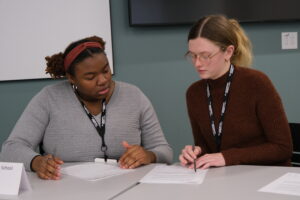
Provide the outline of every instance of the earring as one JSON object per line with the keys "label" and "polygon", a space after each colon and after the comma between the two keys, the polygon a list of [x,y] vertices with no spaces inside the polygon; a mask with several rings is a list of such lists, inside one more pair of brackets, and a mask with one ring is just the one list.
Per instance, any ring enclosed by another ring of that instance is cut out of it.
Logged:
{"label": "earring", "polygon": [[74,91],[77,91],[78,87],[73,84],[72,83],[72,87]]}

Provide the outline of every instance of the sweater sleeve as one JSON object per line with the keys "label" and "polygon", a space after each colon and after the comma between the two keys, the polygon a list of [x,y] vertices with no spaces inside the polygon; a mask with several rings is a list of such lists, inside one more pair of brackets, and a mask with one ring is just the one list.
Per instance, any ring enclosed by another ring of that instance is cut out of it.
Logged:
{"label": "sweater sleeve", "polygon": [[156,156],[156,162],[159,163],[165,163],[169,164],[172,162],[173,158],[173,153],[172,149],[166,140],[163,133],[156,114],[154,109],[151,103],[147,97],[141,92],[140,99],[141,97],[141,105],[140,103],[141,109],[140,122],[141,132],[142,146],[147,150],[153,152]]}
{"label": "sweater sleeve", "polygon": [[1,155],[1,160],[7,162],[17,162],[24,163],[25,168],[28,172],[31,170],[30,166],[32,159],[36,156],[40,154],[36,151],[38,146],[41,142],[43,138],[44,132],[49,120],[47,94],[45,89],[44,89],[34,97],[27,106],[19,119],[16,124],[7,140],[3,143]]}
{"label": "sweater sleeve", "polygon": [[292,143],[290,131],[287,120],[281,100],[279,95],[276,91],[274,87],[268,77],[262,74],[261,77],[254,81],[256,85],[257,90],[255,96],[252,98],[257,98],[256,107],[256,111],[257,119],[263,130],[265,139],[265,142],[259,145],[249,147],[241,148],[234,148],[222,151],[227,165],[244,164],[276,164],[283,163],[287,164],[291,156],[292,152]]}

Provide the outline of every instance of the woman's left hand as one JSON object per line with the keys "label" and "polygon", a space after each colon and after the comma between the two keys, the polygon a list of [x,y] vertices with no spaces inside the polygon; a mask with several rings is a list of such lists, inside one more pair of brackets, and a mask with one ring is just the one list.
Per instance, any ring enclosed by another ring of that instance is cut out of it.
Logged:
{"label": "woman's left hand", "polygon": [[[198,158],[196,162],[196,168],[205,169],[209,168],[210,167],[218,167],[225,166],[225,161],[224,157],[222,153],[212,153],[210,154],[206,154]],[[190,168],[192,167],[194,166],[190,166]]]}
{"label": "woman's left hand", "polygon": [[156,158],[155,154],[153,152],[145,150],[144,148],[138,145],[130,145],[125,141],[123,141],[122,144],[126,150],[126,151],[122,156],[119,161],[119,164],[121,168],[128,169],[132,169],[140,166],[141,165],[148,164],[154,162],[155,162]]}

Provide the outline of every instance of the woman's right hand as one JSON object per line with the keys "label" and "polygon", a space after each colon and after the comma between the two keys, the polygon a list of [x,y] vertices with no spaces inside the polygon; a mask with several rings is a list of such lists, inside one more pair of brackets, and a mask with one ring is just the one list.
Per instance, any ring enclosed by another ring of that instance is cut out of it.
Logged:
{"label": "woman's right hand", "polygon": [[198,155],[202,154],[201,153],[201,148],[199,146],[195,146],[194,148],[194,150],[192,145],[186,145],[184,149],[182,149],[182,153],[180,154],[179,159],[181,163],[182,166],[189,167],[193,167],[194,160],[197,159]]}
{"label": "woman's right hand", "polygon": [[37,174],[41,179],[53,180],[57,180],[60,179],[61,175],[60,170],[60,165],[64,163],[63,162],[60,158],[52,156],[51,154],[47,154],[49,155],[42,156],[38,156],[33,159],[32,164],[32,168]]}

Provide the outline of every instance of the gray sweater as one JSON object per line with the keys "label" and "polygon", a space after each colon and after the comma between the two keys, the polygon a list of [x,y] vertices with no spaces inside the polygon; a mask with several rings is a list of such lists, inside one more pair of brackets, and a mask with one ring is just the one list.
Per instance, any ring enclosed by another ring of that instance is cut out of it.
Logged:
{"label": "gray sweater", "polygon": [[[100,148],[102,143],[101,139],[98,133],[88,117],[73,91],[71,86],[67,80],[59,83],[45,87],[32,99],[16,124],[10,136],[3,144],[0,160],[8,162],[20,162],[24,163],[26,170],[30,170],[30,164],[32,159],[39,154],[37,150],[40,143],[43,142],[43,148],[46,154],[53,154],[59,157],[66,162],[92,161],[97,157],[104,157]],[[156,156],[157,162],[168,163],[172,163],[172,150],[165,139],[155,112],[148,98],[135,86],[121,82],[116,82],[114,91],[107,106],[105,141],[108,147],[107,154],[109,158],[119,158],[125,151],[121,143],[122,141],[126,141],[130,144],[142,145],[146,150],[152,151]]]}

